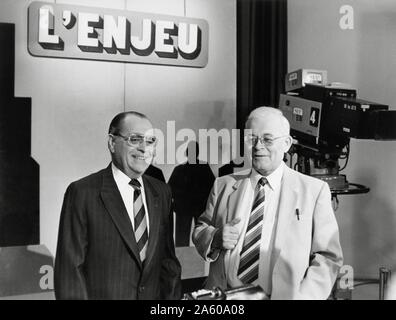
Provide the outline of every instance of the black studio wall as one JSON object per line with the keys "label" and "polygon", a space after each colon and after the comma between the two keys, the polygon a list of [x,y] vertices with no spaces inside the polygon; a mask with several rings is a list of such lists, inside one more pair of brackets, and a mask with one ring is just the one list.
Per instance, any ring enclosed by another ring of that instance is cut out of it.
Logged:
{"label": "black studio wall", "polygon": [[31,156],[31,98],[24,98],[14,97],[15,36],[15,26],[12,24],[0,23],[0,41],[1,45],[0,56],[0,247],[39,244],[39,166]]}

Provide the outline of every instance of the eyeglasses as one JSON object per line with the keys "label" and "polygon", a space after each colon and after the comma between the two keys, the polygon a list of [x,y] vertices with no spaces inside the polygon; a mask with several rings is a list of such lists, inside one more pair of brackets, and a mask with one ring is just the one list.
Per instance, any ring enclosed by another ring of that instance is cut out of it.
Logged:
{"label": "eyeglasses", "polygon": [[260,140],[260,143],[266,146],[266,147],[270,147],[274,145],[274,142],[278,139],[285,137],[289,136],[288,135],[278,136],[280,137],[271,138],[267,136],[261,136],[261,137],[251,134],[247,134],[249,135],[245,135],[245,143],[251,146],[255,146]]}
{"label": "eyeglasses", "polygon": [[109,134],[112,136],[118,136],[122,138],[126,141],[128,145],[132,147],[136,147],[142,145],[144,141],[146,146],[150,147],[154,147],[156,145],[157,139],[155,136],[146,136],[138,134],[131,134],[130,136],[126,136],[119,134]]}

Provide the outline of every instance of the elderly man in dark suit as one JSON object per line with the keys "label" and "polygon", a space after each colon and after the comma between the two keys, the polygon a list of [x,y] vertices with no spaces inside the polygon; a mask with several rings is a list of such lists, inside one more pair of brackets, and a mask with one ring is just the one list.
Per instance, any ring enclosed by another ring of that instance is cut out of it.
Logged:
{"label": "elderly man in dark suit", "polygon": [[111,153],[112,161],[108,167],[73,183],[67,188],[61,214],[55,265],[55,291],[57,299],[179,299],[181,295],[181,267],[175,255],[172,226],[171,191],[165,183],[144,174],[153,157],[156,140],[151,122],[145,115],[135,112],[125,112],[117,115],[112,121],[109,130],[108,147]]}

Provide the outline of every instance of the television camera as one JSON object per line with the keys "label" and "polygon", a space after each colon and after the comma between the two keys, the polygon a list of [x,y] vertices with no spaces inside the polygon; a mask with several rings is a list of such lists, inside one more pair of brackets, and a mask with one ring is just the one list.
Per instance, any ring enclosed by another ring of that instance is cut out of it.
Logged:
{"label": "television camera", "polygon": [[[333,194],[364,193],[370,190],[366,187],[361,185],[349,183],[345,175],[339,174],[348,164],[350,139],[396,140],[396,110],[392,110],[386,105],[368,101],[357,98],[357,90],[343,83],[327,83],[327,71],[322,70],[300,69],[286,75],[285,84],[287,94],[280,94],[279,106],[290,123],[292,137],[296,140],[289,152],[292,160],[294,154],[297,154],[297,161],[294,166],[300,172],[322,179],[328,183]],[[340,160],[345,160],[344,165],[340,168]]]}

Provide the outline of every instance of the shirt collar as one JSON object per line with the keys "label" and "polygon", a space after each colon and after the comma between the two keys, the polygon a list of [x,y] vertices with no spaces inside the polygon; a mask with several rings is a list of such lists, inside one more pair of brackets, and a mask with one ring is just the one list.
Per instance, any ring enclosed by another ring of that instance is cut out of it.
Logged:
{"label": "shirt collar", "polygon": [[[114,163],[112,163],[112,168],[113,176],[117,184],[122,186],[129,185],[131,178],[129,177],[123,172],[114,165]],[[138,178],[137,179],[143,188],[143,183],[142,176],[141,176]]]}
{"label": "shirt collar", "polygon": [[[277,190],[280,187],[285,165],[283,161],[282,161],[278,168],[273,171],[272,173],[265,177],[267,179],[269,187],[273,190]],[[253,168],[252,168],[250,176],[251,182],[254,187],[256,186],[259,180],[259,179],[264,176],[259,173]]]}

